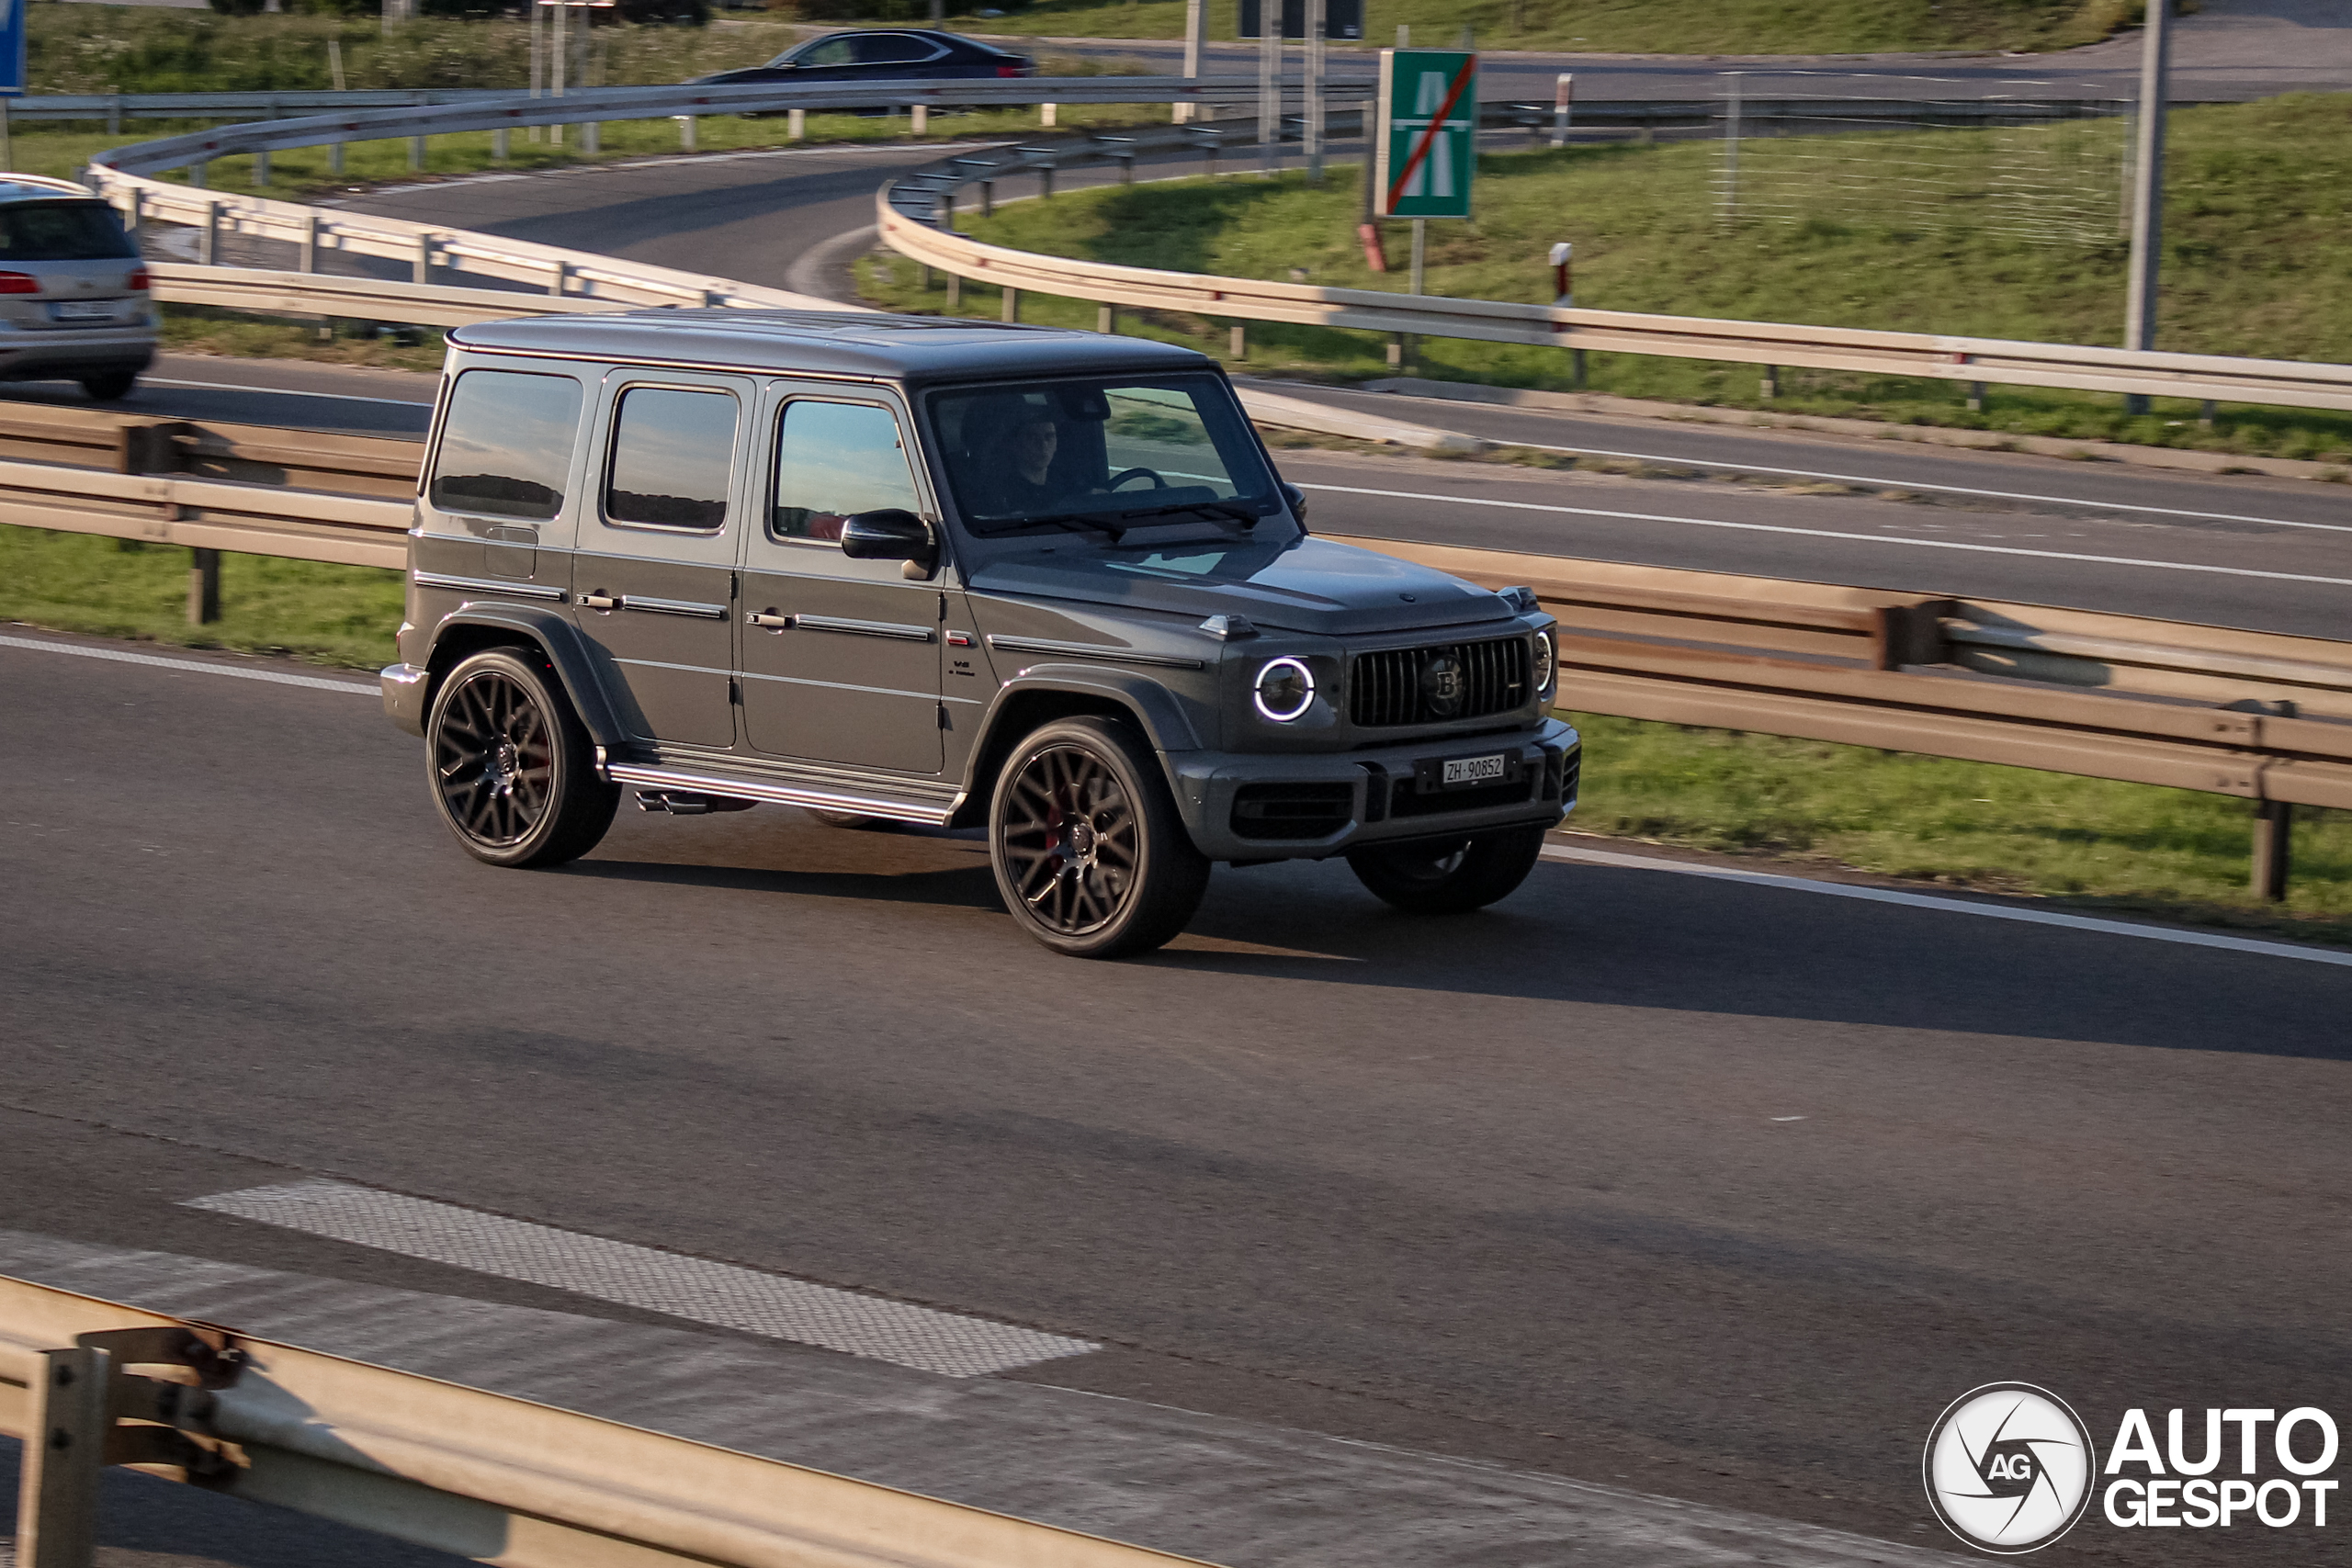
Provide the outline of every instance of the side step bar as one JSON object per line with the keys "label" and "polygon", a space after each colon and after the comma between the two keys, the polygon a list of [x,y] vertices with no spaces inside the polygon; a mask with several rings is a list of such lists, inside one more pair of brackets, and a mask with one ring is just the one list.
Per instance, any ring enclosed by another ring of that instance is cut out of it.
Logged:
{"label": "side step bar", "polygon": [[606,763],[604,772],[612,782],[666,795],[703,796],[831,810],[931,827],[944,826],[953,817],[961,798],[936,806],[803,785],[710,775],[660,766],[614,761]]}

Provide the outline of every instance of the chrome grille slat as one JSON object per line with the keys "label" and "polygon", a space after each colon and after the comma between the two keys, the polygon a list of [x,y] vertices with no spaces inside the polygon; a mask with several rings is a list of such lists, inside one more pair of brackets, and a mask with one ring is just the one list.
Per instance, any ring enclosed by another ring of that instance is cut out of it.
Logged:
{"label": "chrome grille slat", "polygon": [[[1519,636],[1469,642],[1444,643],[1358,654],[1354,659],[1350,689],[1351,719],[1359,728],[1387,728],[1486,716],[1517,707],[1524,701],[1530,671],[1528,642]],[[1463,665],[1464,694],[1459,709],[1450,715],[1432,713],[1420,687],[1426,661],[1449,653]]]}

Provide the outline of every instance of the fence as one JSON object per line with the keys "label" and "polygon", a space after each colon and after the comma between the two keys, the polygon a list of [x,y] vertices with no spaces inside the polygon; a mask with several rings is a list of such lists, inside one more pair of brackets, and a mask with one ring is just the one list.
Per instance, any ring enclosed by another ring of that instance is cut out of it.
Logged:
{"label": "fence", "polygon": [[24,1440],[17,1568],[91,1568],[99,1472],[119,1464],[511,1568],[1183,1568],[1186,1559],[418,1376],[169,1317],[0,1276],[0,1432]]}

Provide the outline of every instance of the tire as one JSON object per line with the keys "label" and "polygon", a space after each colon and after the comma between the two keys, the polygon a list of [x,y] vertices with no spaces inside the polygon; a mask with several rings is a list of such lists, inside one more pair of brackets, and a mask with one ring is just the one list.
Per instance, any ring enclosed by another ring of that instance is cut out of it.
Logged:
{"label": "tire", "polygon": [[1481,908],[1508,896],[1522,883],[1539,859],[1546,829],[1531,826],[1470,836],[1455,840],[1361,849],[1348,855],[1349,865],[1368,891],[1397,908],[1417,915],[1456,914]]}
{"label": "tire", "polygon": [[129,395],[135,386],[138,378],[135,371],[106,371],[79,378],[79,383],[88,397],[98,401],[118,400]]}
{"label": "tire", "polygon": [[428,781],[435,807],[469,854],[492,865],[543,868],[571,861],[596,846],[610,826],[622,791],[596,778],[593,743],[548,666],[535,649],[501,648],[481,651],[461,660],[439,683],[426,722]]}
{"label": "tire", "polygon": [[1022,740],[998,776],[988,818],[990,858],[1001,894],[1015,922],[1039,942],[1067,955],[1094,958],[1122,957],[1156,949],[1184,929],[1204,893],[1211,865],[1184,830],[1157,758],[1128,724],[1091,716],[1052,721]]}

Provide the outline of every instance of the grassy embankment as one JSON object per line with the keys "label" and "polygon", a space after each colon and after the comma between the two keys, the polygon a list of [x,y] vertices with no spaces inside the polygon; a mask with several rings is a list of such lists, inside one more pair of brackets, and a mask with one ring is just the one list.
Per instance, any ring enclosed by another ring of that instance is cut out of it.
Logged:
{"label": "grassy embankment", "polygon": [[[1576,243],[1577,302],[1603,309],[2101,344],[2120,342],[2127,248],[2119,241],[2041,245],[1984,231],[1981,199],[1963,195],[1924,220],[1916,208],[1874,217],[1865,192],[1794,222],[1720,223],[1711,186],[1719,149],[1689,143],[1580,147],[1482,157],[1476,220],[1430,223],[1429,288],[1444,296],[1547,300],[1546,249],[1555,240]],[[2193,108],[2174,115],[2159,344],[2174,350],[2339,361],[2352,359],[2352,96],[2299,96],[2254,104]],[[1357,174],[1350,167],[1314,188],[1298,174],[1148,184],[1008,204],[970,231],[992,243],[1111,262],[1272,279],[1295,276],[1340,288],[1402,289],[1403,271],[1372,275],[1355,240]],[[2199,428],[2195,403],[2159,400],[2151,415],[2128,418],[2118,397],[1996,386],[1984,413],[1969,412],[1961,384],[1829,372],[1783,371],[1777,400],[1762,400],[1756,367],[1595,353],[1589,358],[1591,389],[1630,397],[2340,461],[2352,460],[2352,417],[2319,412],[2224,405],[2213,430]],[[1387,374],[1385,340],[1370,333],[1253,322],[1249,338],[1252,367],[1347,380]],[[1426,338],[1419,346],[1421,374],[1525,387],[1567,389],[1569,356],[1556,350]],[[2036,131],[1917,132],[1949,160],[1991,165],[2010,140]],[[917,292],[911,263],[868,264],[871,296],[901,308],[938,310],[943,296]],[[1222,322],[1149,313],[1129,328],[1222,352]],[[1092,305],[1031,296],[1023,310],[1033,320],[1091,326]],[[992,317],[1000,307],[994,288],[967,286],[964,310]],[[1391,227],[1391,256],[1402,260],[1402,225]]]}
{"label": "grassy embankment", "polygon": [[[1417,44],[1444,48],[1468,25],[1481,47],[1491,50],[1561,50],[1597,53],[1789,54],[1961,50],[2052,50],[2096,41],[2140,13],[2139,0],[1818,0],[1801,6],[1783,0],[1367,0],[1365,42],[1385,45],[1400,25],[1410,25]],[[975,31],[1072,38],[1180,39],[1186,11],[1180,0],[1041,0],[999,18],[965,17],[957,24]],[[1228,6],[1212,6],[1212,37],[1233,38],[1234,11]],[[892,0],[910,16],[918,13],[918,0]]]}
{"label": "grassy embankment", "polygon": [[[2244,892],[2250,827],[2245,802],[2210,795],[1775,738],[1577,715],[1589,740],[1584,803],[1572,825],[1589,831],[1810,862],[1992,890],[2053,896],[2071,904],[2263,929],[2307,938],[2352,942],[2352,814],[2330,813],[2298,826],[2293,897],[2283,912],[2261,909]],[[368,670],[389,661],[402,600],[398,573],[232,555],[224,557],[223,621],[199,629],[184,622],[187,553],[173,548],[122,549],[108,539],[0,527],[0,618],[68,630],[241,650],[285,652],[323,663]]]}
{"label": "grassy embankment", "polygon": [[[334,85],[329,43],[340,45],[345,84],[354,88],[526,87],[528,81],[527,27],[519,21],[423,20],[386,30],[373,18],[319,16],[230,16],[130,6],[42,6],[28,11],[28,75],[36,93],[325,90]],[[721,20],[704,28],[619,25],[594,28],[588,81],[594,85],[659,84],[764,62],[797,41],[804,29],[781,20]],[[416,177],[404,140],[351,144],[341,178],[330,175],[325,148],[274,155],[272,195],[297,199],[323,190]],[[134,120],[111,136],[99,125],[18,130],[13,140],[14,165],[21,171],[72,178],[101,150],[186,128]],[[596,159],[582,158],[574,130],[560,145],[515,132],[507,166],[521,170],[677,152],[679,127],[662,119],[606,122]],[[698,121],[698,147],[716,152],[778,147],[787,141],[786,118],[712,116]],[[493,167],[487,132],[428,138],[423,174],[443,176]],[[907,135],[903,117],[810,116],[805,139],[812,143],[891,141]],[[1035,110],[1008,110],[936,118],[937,138],[1024,130],[1037,122]],[[1166,117],[1164,107],[1072,107],[1060,117],[1068,125]],[[252,192],[252,160],[238,156],[218,161],[207,172],[211,189]],[[1047,66],[1062,74],[1134,73],[1133,63],[1047,57]]]}

